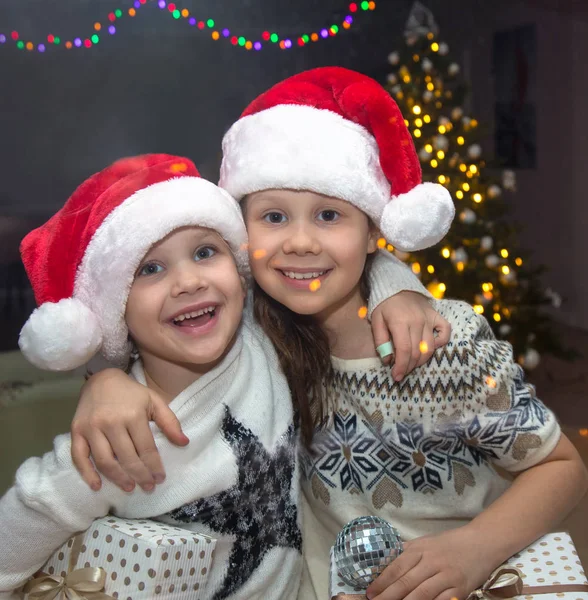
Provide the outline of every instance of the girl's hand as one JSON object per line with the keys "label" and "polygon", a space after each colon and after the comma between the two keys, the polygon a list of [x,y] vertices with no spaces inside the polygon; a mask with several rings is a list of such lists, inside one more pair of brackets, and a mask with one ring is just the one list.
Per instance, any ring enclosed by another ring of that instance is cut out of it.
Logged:
{"label": "girl's hand", "polygon": [[368,600],[450,600],[454,598],[464,600],[473,591],[482,585],[498,564],[493,564],[486,551],[489,539],[480,539],[478,534],[465,526],[438,535],[421,537],[404,544],[404,552],[390,564],[368,588],[366,593]]}
{"label": "girl's hand", "polygon": [[152,390],[136,382],[119,369],[107,369],[92,376],[82,388],[80,401],[72,423],[72,457],[74,464],[88,485],[95,490],[101,489],[101,480],[98,471],[125,491],[133,491],[136,482],[146,491],[153,489],[155,484],[164,481],[165,473],[149,424],[150,419],[155,422],[172,443],[184,446],[190,441],[183,433],[179,422],[164,400]]}
{"label": "girl's hand", "polygon": [[398,382],[415,368],[422,365],[428,361],[436,349],[442,347],[449,341],[451,333],[451,326],[432,306],[430,300],[418,293],[409,291],[403,291],[389,298],[377,306],[373,313],[371,322],[376,347],[389,342],[391,336],[394,349],[394,353],[382,358],[386,365],[393,360],[392,377]]}

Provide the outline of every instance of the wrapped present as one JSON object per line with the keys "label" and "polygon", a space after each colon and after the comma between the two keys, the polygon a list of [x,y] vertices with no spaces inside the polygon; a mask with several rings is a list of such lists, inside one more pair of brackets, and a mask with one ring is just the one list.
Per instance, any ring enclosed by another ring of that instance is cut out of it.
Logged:
{"label": "wrapped present", "polygon": [[[469,600],[493,600],[518,597],[523,600],[588,600],[588,581],[573,542],[568,533],[562,532],[549,534],[541,538],[524,550],[516,554],[493,573],[482,587],[470,594]],[[332,600],[366,600],[365,590],[351,587],[339,577],[333,558],[333,549],[331,551],[330,592],[328,597]]]}
{"label": "wrapped present", "polygon": [[95,521],[87,531],[72,537],[54,553],[41,570],[24,588],[25,598],[44,600],[51,598],[77,598],[76,594],[89,600],[107,600],[119,598],[127,600],[144,600],[158,598],[169,600],[194,600],[204,592],[216,542],[212,538],[183,529],[149,520],[130,520],[109,516]]}

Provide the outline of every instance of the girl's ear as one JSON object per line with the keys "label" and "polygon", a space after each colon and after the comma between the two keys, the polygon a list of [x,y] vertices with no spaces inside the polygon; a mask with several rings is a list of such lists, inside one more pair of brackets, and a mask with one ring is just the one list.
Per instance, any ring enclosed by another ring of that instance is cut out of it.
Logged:
{"label": "girl's ear", "polygon": [[378,247],[378,239],[383,237],[381,233],[377,227],[370,222],[370,229],[368,234],[368,238],[367,253],[371,254],[377,251]]}

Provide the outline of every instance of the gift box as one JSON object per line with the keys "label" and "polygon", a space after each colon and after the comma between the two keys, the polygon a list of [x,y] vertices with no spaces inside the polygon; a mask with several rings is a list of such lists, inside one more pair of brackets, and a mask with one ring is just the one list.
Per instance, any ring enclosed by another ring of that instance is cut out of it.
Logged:
{"label": "gift box", "polygon": [[[521,600],[588,600],[588,581],[573,542],[568,533],[562,532],[549,534],[541,538],[524,550],[516,554],[493,573],[482,587],[471,594],[470,599],[488,600],[517,597]],[[366,600],[365,590],[349,586],[339,577],[333,557],[333,549],[331,549],[329,599],[334,600]]]}
{"label": "gift box", "polygon": [[44,597],[34,594],[58,588],[63,591],[67,587],[88,598],[123,598],[127,600],[145,600],[155,598],[170,600],[194,600],[204,593],[216,543],[215,539],[183,529],[149,520],[130,520],[109,516],[95,521],[87,531],[72,537],[55,552],[35,577],[25,587],[25,597]]}

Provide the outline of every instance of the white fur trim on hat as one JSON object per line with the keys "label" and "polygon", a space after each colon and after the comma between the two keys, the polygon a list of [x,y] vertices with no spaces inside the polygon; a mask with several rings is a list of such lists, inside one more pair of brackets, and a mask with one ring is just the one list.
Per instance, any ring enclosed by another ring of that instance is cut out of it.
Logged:
{"label": "white fur trim on hat", "polygon": [[234,199],[225,191],[201,178],[184,176],[157,183],[136,192],[111,212],[96,231],[87,247],[82,261],[77,271],[72,298],[63,299],[57,303],[47,302],[34,311],[21,331],[19,345],[24,355],[37,367],[53,370],[70,370],[86,363],[99,350],[112,363],[122,366],[127,363],[130,346],[125,319],[125,308],[136,270],[151,246],[179,227],[196,226],[213,229],[223,237],[233,252],[238,269],[244,276],[248,274],[247,235],[240,208]]}
{"label": "white fur trim on hat", "polygon": [[238,200],[250,193],[270,189],[308,190],[348,201],[378,222],[384,207],[390,198],[390,185],[380,166],[378,146],[373,136],[363,127],[331,111],[303,105],[279,105],[240,119],[232,126],[223,139],[223,159],[219,184]]}
{"label": "white fur trim on hat", "polygon": [[68,371],[84,364],[94,356],[102,344],[102,332],[97,318],[87,306],[75,298],[65,298],[56,303],[48,302],[35,309],[21,330],[19,341],[19,346],[25,357],[33,364],[42,369],[61,371]]}
{"label": "white fur trim on hat", "polygon": [[448,190],[441,185],[427,182],[418,185],[406,193],[392,198],[384,210],[379,225],[382,235],[392,244],[400,250],[408,252],[420,250],[432,246],[441,240],[450,228],[455,212],[454,203]]}
{"label": "white fur trim on hat", "polygon": [[118,365],[127,363],[129,350],[128,332],[124,316],[126,304],[136,270],[151,246],[179,227],[198,226],[213,229],[225,239],[233,251],[238,268],[242,272],[247,271],[248,259],[246,247],[247,235],[240,208],[233,198],[225,191],[204,179],[184,176],[154,184],[137,192],[110,213],[98,229],[89,243],[77,273],[73,295],[93,310],[99,319],[103,333],[103,341],[101,352],[108,360]]}

